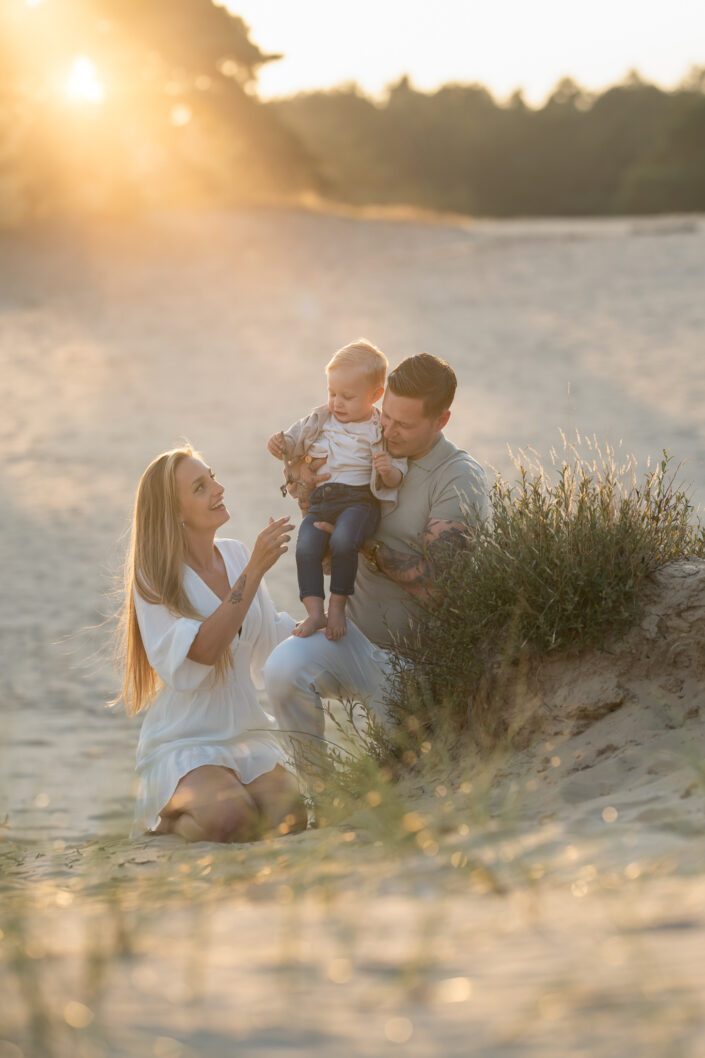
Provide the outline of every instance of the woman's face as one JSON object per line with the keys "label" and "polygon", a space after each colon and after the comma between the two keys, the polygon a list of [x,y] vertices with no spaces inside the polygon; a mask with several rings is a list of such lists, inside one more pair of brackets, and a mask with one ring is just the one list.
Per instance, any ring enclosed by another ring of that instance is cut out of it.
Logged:
{"label": "woman's face", "polygon": [[214,530],[229,520],[230,515],[223,501],[224,488],[216,479],[212,470],[199,459],[192,457],[185,457],[178,465],[175,472],[180,521],[184,522],[185,528],[195,531]]}

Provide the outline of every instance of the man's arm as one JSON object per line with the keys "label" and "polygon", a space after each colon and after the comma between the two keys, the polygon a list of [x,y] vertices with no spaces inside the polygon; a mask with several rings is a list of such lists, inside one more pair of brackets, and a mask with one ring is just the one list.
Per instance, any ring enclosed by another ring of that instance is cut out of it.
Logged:
{"label": "man's arm", "polygon": [[470,544],[471,530],[468,525],[461,522],[432,518],[427,522],[422,539],[422,551],[420,555],[401,552],[372,540],[364,542],[362,552],[369,559],[373,559],[380,571],[421,601],[432,602],[434,597],[434,564],[446,553],[448,548],[464,549]]}

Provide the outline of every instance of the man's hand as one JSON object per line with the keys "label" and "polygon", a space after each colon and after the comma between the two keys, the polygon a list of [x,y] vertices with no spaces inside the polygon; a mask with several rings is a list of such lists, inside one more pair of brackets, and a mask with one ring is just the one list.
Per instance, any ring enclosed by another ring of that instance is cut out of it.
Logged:
{"label": "man's hand", "polygon": [[360,553],[369,561],[371,560],[373,546],[379,542],[372,538],[364,540],[359,549]]}
{"label": "man's hand", "polygon": [[290,463],[290,470],[293,480],[287,486],[289,494],[293,496],[298,502],[302,512],[306,513],[309,506],[309,498],[312,491],[319,485],[330,479],[330,473],[320,473],[320,468],[326,463],[326,456],[308,462],[301,460]]}

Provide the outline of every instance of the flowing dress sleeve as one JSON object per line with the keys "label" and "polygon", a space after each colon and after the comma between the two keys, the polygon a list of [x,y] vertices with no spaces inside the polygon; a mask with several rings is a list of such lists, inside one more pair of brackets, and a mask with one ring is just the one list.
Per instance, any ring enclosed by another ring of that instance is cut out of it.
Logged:
{"label": "flowing dress sleeve", "polygon": [[264,683],[262,673],[265,662],[277,645],[290,636],[297,622],[286,612],[277,612],[264,581],[262,581],[258,589],[257,596],[259,603],[262,617],[260,630],[252,649],[251,658],[251,674],[253,682],[258,689],[264,689]]}
{"label": "flowing dress sleeve", "polygon": [[134,596],[136,612],[141,635],[149,663],[166,685],[178,691],[192,691],[198,688],[213,671],[212,667],[194,661],[187,656],[201,625],[199,620],[174,615],[165,606],[146,602],[135,589]]}

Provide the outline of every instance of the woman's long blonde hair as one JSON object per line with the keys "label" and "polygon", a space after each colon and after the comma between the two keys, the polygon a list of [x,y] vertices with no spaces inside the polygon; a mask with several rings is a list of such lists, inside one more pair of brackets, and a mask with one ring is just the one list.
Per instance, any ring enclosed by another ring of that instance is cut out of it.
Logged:
{"label": "woman's long blonde hair", "polygon": [[[180,523],[176,479],[176,471],[180,463],[187,457],[202,458],[189,444],[160,454],[151,462],[141,477],[136,494],[130,541],[124,568],[124,599],[121,613],[117,653],[124,675],[121,695],[129,715],[135,715],[151,703],[161,684],[157,674],[148,661],[137,619],[134,600],[135,591],[149,603],[161,604],[176,615],[202,620],[203,616],[192,605],[183,587],[183,567],[186,556],[185,538]],[[232,664],[232,655],[229,649],[215,665],[215,677],[223,677],[228,664]]]}

